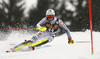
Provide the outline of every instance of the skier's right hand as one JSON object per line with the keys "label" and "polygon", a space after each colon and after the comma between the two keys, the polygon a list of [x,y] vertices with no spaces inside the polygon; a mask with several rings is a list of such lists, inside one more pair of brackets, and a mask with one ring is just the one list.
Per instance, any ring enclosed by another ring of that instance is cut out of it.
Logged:
{"label": "skier's right hand", "polygon": [[45,31],[48,29],[44,26],[40,26],[42,27],[36,28],[36,30]]}

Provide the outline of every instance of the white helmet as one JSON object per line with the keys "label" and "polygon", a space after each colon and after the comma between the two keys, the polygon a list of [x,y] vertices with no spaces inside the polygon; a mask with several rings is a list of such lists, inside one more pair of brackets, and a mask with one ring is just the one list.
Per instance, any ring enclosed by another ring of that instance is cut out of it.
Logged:
{"label": "white helmet", "polygon": [[46,17],[47,15],[51,15],[55,16],[55,11],[52,9],[48,9],[46,12]]}

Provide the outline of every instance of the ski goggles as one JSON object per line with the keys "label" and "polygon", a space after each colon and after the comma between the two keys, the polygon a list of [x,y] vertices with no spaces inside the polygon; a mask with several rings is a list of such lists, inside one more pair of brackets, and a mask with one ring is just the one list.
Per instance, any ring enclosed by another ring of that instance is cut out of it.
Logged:
{"label": "ski goggles", "polygon": [[53,18],[55,16],[51,15],[47,15],[47,18]]}

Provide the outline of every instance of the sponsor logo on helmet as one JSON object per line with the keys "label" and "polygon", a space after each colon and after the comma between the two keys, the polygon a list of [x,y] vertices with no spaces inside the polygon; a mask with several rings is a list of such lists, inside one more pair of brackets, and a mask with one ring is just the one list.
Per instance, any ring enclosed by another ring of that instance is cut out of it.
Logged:
{"label": "sponsor logo on helmet", "polygon": [[47,10],[50,12],[51,12],[51,9]]}

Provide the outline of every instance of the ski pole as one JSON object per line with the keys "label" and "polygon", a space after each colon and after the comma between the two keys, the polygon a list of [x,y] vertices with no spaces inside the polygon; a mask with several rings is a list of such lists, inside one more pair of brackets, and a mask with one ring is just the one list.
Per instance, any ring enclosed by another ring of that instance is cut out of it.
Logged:
{"label": "ski pole", "polygon": [[0,28],[0,30],[25,30],[25,28]]}
{"label": "ski pole", "polygon": [[75,43],[90,43],[90,41],[75,41]]}
{"label": "ski pole", "polygon": [[[24,30],[29,29],[27,28],[0,28],[0,30]],[[38,30],[38,28],[29,28],[30,31],[31,30]]]}

